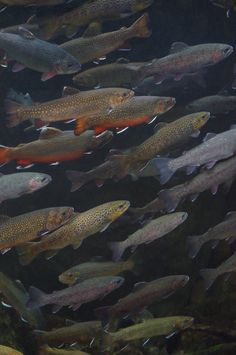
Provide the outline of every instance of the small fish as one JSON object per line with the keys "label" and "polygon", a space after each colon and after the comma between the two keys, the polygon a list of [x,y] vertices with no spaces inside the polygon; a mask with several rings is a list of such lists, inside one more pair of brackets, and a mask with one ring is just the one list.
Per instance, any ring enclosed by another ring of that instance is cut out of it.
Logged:
{"label": "small fish", "polygon": [[51,348],[47,345],[46,345],[39,347],[38,355],[89,355],[87,352],[81,351],[77,349],[65,349]]}
{"label": "small fish", "polygon": [[7,6],[45,6],[52,6],[65,3],[67,1],[65,0],[0,0],[0,4],[1,3]]}
{"label": "small fish", "polygon": [[72,215],[74,211],[74,207],[51,207],[49,208],[41,209],[26,213],[13,217],[9,217],[5,215],[0,215],[0,249],[3,254],[11,248],[37,238],[46,232],[49,232],[54,230],[61,226],[69,220]]}
{"label": "small fish", "polygon": [[29,292],[30,298],[26,305],[30,309],[36,309],[49,304],[54,304],[53,313],[58,312],[63,306],[67,306],[74,311],[78,310],[81,305],[95,300],[99,298],[102,298],[122,285],[124,281],[124,278],[116,276],[107,276],[105,277],[93,278],[82,282],[73,286],[71,286],[59,291],[55,291],[51,294],[47,294],[34,287],[30,287]]}
{"label": "small fish", "polygon": [[70,325],[60,328],[54,329],[50,331],[41,331],[35,330],[34,333],[37,337],[37,341],[39,344],[60,345],[63,343],[66,344],[74,344],[76,341],[80,344],[90,344],[93,339],[100,336],[102,332],[102,326],[100,321],[89,321],[87,322],[82,322],[74,323]]}
{"label": "small fish", "polygon": [[236,238],[236,211],[232,211],[227,213],[224,220],[220,223],[208,229],[208,231],[201,235],[191,236],[188,237],[187,241],[189,249],[189,253],[192,258],[196,257],[196,256],[199,252],[202,246],[206,243],[210,241],[212,242],[212,246],[215,248],[220,240],[229,240],[230,242]]}
{"label": "small fish", "polygon": [[50,127],[47,127],[41,131],[39,139],[29,143],[21,144],[16,147],[10,147],[0,146],[0,163],[3,164],[12,161],[16,161],[18,166],[22,166],[23,167],[31,165],[33,163],[53,163],[77,159],[84,155],[85,153],[106,143],[112,138],[113,134],[107,131],[97,137],[93,131],[87,131],[79,136],[75,136],[73,131],[62,131],[58,129]]}
{"label": "small fish", "polygon": [[63,93],[63,97],[59,99],[54,100],[43,103],[35,103],[31,105],[24,105],[8,99],[5,100],[5,105],[7,116],[7,127],[10,128],[18,125],[23,122],[28,120],[35,121],[35,125],[38,129],[41,126],[36,124],[38,120],[42,127],[45,124],[57,121],[63,121],[93,116],[102,112],[106,113],[110,112],[118,105],[130,100],[134,95],[134,91],[123,88],[111,88],[87,91],[80,92],[78,89],[67,87],[65,87]]}
{"label": "small fish", "polygon": [[141,229],[137,230],[136,232],[132,234],[125,240],[121,242],[112,242],[108,244],[113,253],[113,260],[116,261],[120,260],[124,252],[127,248],[131,247],[131,252],[134,252],[139,245],[144,244],[148,244],[155,240],[160,238],[164,236],[172,231],[186,220],[189,215],[185,212],[177,212],[169,215],[165,215],[153,220],[147,224]]}
{"label": "small fish", "polygon": [[[29,298],[28,292],[25,289],[23,285],[20,280],[15,280],[17,281],[12,280],[8,277],[2,272],[0,272],[0,292],[4,297],[4,304],[8,304],[16,310],[20,315],[22,319],[29,324],[32,328],[44,329],[45,323],[42,313],[38,310],[28,310],[25,305]],[[2,355],[1,348],[0,353]]]}
{"label": "small fish", "polygon": [[145,71],[145,76],[155,76],[155,80],[157,84],[161,83],[165,80],[169,78],[173,78],[177,81],[181,80],[185,75],[199,72],[209,67],[218,63],[226,58],[233,53],[233,47],[229,45],[225,44],[215,43],[211,43],[201,44],[193,46],[189,46],[185,43],[181,42],[176,42],[172,44],[169,55],[159,59],[154,59],[152,63],[147,65]]}
{"label": "small fish", "polygon": [[53,233],[48,236],[45,236],[40,242],[28,243],[17,248],[18,253],[20,257],[20,263],[23,265],[27,265],[39,254],[45,251],[48,251],[47,257],[49,258],[57,254],[59,250],[69,245],[72,245],[74,249],[79,248],[84,239],[98,232],[102,232],[108,228],[110,224],[118,218],[129,208],[130,204],[128,201],[123,200],[119,201],[113,201],[100,205],[81,213],[76,213],[74,217],[65,225]]}
{"label": "small fish", "polygon": [[16,72],[20,71],[26,67],[43,73],[42,78],[43,81],[47,80],[58,74],[70,74],[78,72],[80,70],[81,66],[78,60],[59,46],[42,40],[35,37],[33,33],[22,27],[19,27],[19,34],[0,32],[0,48],[6,52],[7,58],[17,61],[12,70]]}
{"label": "small fish", "polygon": [[75,284],[78,280],[81,281],[92,278],[103,276],[115,276],[127,270],[133,270],[135,266],[135,262],[133,258],[131,258],[126,261],[116,262],[117,263],[111,262],[94,262],[96,261],[87,262],[77,265],[67,270],[61,274],[58,278],[60,282],[64,284],[71,285]]}
{"label": "small fish", "polygon": [[190,112],[198,112],[204,110],[208,111],[213,115],[227,113],[236,110],[236,96],[230,95],[224,95],[216,94],[218,95],[206,96],[195,100],[190,103],[186,106],[186,109]]}
{"label": "small fish", "polygon": [[112,306],[104,307],[97,308],[95,311],[96,315],[103,320],[111,319],[119,317],[125,317],[128,315],[134,315],[140,312],[144,309],[150,306],[152,303],[160,301],[167,298],[176,292],[176,290],[185,286],[189,280],[189,277],[186,275],[172,275],[148,282],[140,282],[135,284],[132,292],[126,296],[120,299],[117,303]]}
{"label": "small fish", "polygon": [[60,47],[79,60],[80,63],[83,64],[90,62],[96,59],[102,58],[116,49],[120,48],[131,39],[136,37],[145,38],[150,36],[151,32],[148,28],[148,21],[149,19],[148,14],[145,14],[137,20],[134,24],[129,27],[123,27],[116,31],[105,33],[90,37],[80,37],[64,43]]}
{"label": "small fish", "polygon": [[49,184],[52,180],[51,176],[42,173],[32,172],[28,172],[24,173],[17,173],[5,175],[0,172],[0,203],[6,200],[13,199],[17,198],[23,195],[32,193],[44,187]]}
{"label": "small fish", "polygon": [[143,10],[148,7],[153,3],[153,0],[96,0],[92,2],[86,2],[80,6],[60,15],[48,16],[48,15],[36,17],[33,20],[42,28],[45,38],[49,39],[56,35],[62,28],[67,37],[72,38],[81,26],[85,26],[95,21],[100,22],[111,20],[124,18]]}
{"label": "small fish", "polygon": [[24,355],[23,353],[16,350],[12,348],[6,346],[0,345],[0,354],[3,355]]}
{"label": "small fish", "polygon": [[172,317],[166,317],[160,318],[148,319],[141,323],[124,328],[121,329],[116,332],[112,333],[104,332],[103,345],[103,349],[107,350],[117,346],[128,342],[146,338],[148,339],[152,337],[168,335],[180,332],[180,331],[190,327],[193,323],[194,319],[192,317],[180,316],[176,316]]}
{"label": "small fish", "polygon": [[217,277],[226,273],[236,272],[236,251],[232,256],[218,266],[217,268],[213,269],[202,269],[200,272],[201,275],[204,280],[204,284],[206,289],[209,289],[215,281]]}
{"label": "small fish", "polygon": [[143,207],[139,207],[133,208],[135,207],[130,208],[128,212],[134,220],[138,219],[143,216],[147,214],[154,214],[161,211],[165,209],[165,202],[158,197],[157,198],[153,200],[144,206]]}
{"label": "small fish", "polygon": [[207,169],[211,169],[217,162],[217,161],[225,159],[232,156],[236,151],[236,126],[232,126],[232,129],[218,134],[212,133],[208,133],[205,137],[203,143],[197,146],[190,150],[185,152],[180,156],[174,159],[170,158],[157,158],[155,162],[160,176],[160,183],[164,184],[169,181],[169,180],[177,170],[186,167],[188,175],[192,174],[199,166],[205,165]]}
{"label": "small fish", "polygon": [[99,134],[110,128],[117,128],[117,132],[118,132],[127,127],[136,125],[144,123],[152,122],[154,117],[164,113],[171,109],[175,104],[175,99],[171,97],[143,96],[137,96],[139,97],[134,97],[130,100],[116,107],[109,113],[101,113],[93,117],[81,119],[77,120],[75,132],[78,135],[88,129],[94,129],[97,134]]}

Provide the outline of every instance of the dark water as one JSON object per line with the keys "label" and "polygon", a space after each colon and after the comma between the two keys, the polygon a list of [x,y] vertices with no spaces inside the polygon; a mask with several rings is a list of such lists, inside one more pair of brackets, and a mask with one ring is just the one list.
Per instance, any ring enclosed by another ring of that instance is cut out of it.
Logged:
{"label": "dark water", "polygon": [[[213,197],[209,191],[202,193],[194,203],[186,202],[178,207],[178,211],[188,211],[189,217],[185,223],[169,235],[167,239],[155,241],[149,245],[139,247],[136,256],[140,266],[140,274],[136,276],[129,272],[125,273],[125,285],[101,301],[90,303],[73,312],[65,308],[55,317],[50,316],[50,307],[45,308],[44,313],[53,325],[62,324],[65,318],[77,320],[94,320],[93,309],[98,306],[112,304],[131,291],[134,283],[140,281],[150,281],[163,276],[175,274],[187,274],[191,277],[188,285],[163,302],[154,304],[149,310],[156,316],[181,315],[194,316],[196,324],[212,326],[212,332],[192,330],[170,339],[166,342],[166,352],[159,352],[159,340],[154,339],[143,348],[139,343],[126,351],[130,354],[157,354],[162,353],[191,354],[217,344],[236,342],[236,337],[228,334],[235,332],[236,307],[235,302],[236,290],[235,275],[226,283],[220,277],[209,292],[205,291],[199,273],[200,268],[215,267],[230,256],[235,248],[234,244],[229,246],[226,242],[220,242],[214,251],[207,245],[202,249],[197,259],[192,260],[188,257],[185,240],[188,235],[202,234],[210,227],[222,221],[226,213],[236,209],[236,187],[235,182],[227,195],[221,190]],[[51,166],[44,164],[36,164],[30,171],[45,172],[52,176],[53,182],[41,191],[2,204],[0,213],[12,216],[50,206],[73,206],[76,211],[84,211],[102,203],[118,199],[130,200],[132,206],[142,206],[155,198],[162,187],[155,178],[143,178],[133,182],[129,176],[118,183],[108,180],[102,188],[97,188],[94,183],[90,183],[74,193],[70,193],[70,185],[64,174],[66,169],[88,170],[102,162],[110,148],[126,148],[140,143],[152,134],[153,126],[142,125],[132,128],[120,135],[116,135],[110,144],[90,155],[76,161],[62,163],[58,166]],[[147,10],[150,16],[151,37],[147,39],[132,40],[132,51],[124,53],[117,51],[108,55],[105,63],[111,63],[119,57],[125,57],[133,61],[144,61],[167,55],[172,43],[178,41],[186,42],[190,45],[212,42],[226,43],[234,46],[236,41],[236,13],[232,12],[228,19],[223,9],[212,6],[208,0],[167,0],[157,1]],[[139,224],[128,223],[88,238],[76,252],[70,248],[63,249],[54,259],[46,262],[41,255],[30,265],[26,267],[20,266],[16,253],[12,251],[0,258],[0,269],[14,279],[20,279],[27,289],[32,284],[47,292],[64,288],[57,280],[58,275],[69,267],[89,260],[95,256],[100,256],[109,261],[112,255],[107,247],[107,241],[125,239],[130,233],[140,228]],[[3,99],[10,88],[23,93],[29,92],[34,101],[45,101],[60,97],[63,87],[72,84],[71,76],[59,76],[43,83],[40,79],[41,74],[28,69],[17,73],[12,73],[10,68],[0,68],[0,96],[1,102],[0,143],[7,146],[14,146],[37,138],[38,132],[24,133],[21,126],[11,130],[5,128]],[[227,59],[208,70],[205,76],[207,85],[204,89],[191,82],[186,90],[180,86],[162,94],[177,97],[177,107],[161,117],[163,121],[181,117],[185,104],[196,98],[217,93],[223,88],[231,84],[235,53]],[[0,343],[23,350],[25,355],[36,354],[36,343],[28,326],[20,321],[14,310],[0,309]],[[0,28],[25,22],[36,10],[29,7],[8,8],[0,14]],[[219,115],[208,122],[201,132],[198,143],[208,131],[222,132],[235,122],[235,112],[225,115]],[[124,21],[109,22],[104,24],[104,31],[110,31],[133,22],[140,15],[138,14]],[[15,163],[11,163],[1,168],[1,172],[6,174],[15,172]],[[64,129],[73,129],[73,125],[56,124],[53,126]],[[233,351],[220,350],[217,354],[235,354],[235,347]],[[87,349],[88,353],[99,354],[98,350]],[[61,43],[66,39],[62,37],[55,42]],[[88,63],[83,69],[94,66]],[[47,9],[39,9],[44,12],[51,11]]]}

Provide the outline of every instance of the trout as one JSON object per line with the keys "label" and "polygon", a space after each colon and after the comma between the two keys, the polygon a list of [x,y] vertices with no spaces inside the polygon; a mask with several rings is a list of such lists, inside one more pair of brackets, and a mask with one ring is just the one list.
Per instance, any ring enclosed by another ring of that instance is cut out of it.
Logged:
{"label": "trout", "polygon": [[38,355],[89,355],[87,352],[81,351],[77,349],[64,349],[52,348],[46,345],[39,347]]}
{"label": "trout", "polygon": [[12,348],[6,346],[0,345],[0,351],[1,355],[24,355],[23,353]]}

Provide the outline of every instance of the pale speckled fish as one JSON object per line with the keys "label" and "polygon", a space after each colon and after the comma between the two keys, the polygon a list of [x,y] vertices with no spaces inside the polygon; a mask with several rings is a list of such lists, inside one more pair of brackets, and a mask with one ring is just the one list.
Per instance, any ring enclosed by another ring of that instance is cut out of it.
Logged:
{"label": "pale speckled fish", "polygon": [[[26,307],[26,302],[28,301],[29,297],[28,293],[25,289],[23,285],[20,280],[12,280],[4,274],[5,273],[0,272],[0,292],[4,297],[4,302],[1,303],[4,305],[9,305],[15,309],[20,315],[22,320],[28,323],[32,328],[43,329],[45,325],[45,322],[42,313],[38,310],[28,310]],[[0,350],[0,354],[2,354],[1,352]]]}
{"label": "pale speckled fish", "polygon": [[41,173],[33,172],[28,172],[24,173],[17,173],[5,175],[0,172],[0,203],[6,200],[13,199],[19,197],[23,195],[32,193],[42,188],[50,183],[52,179],[49,175]]}
{"label": "pale speckled fish", "polygon": [[160,238],[164,236],[172,231],[186,220],[189,215],[185,212],[176,212],[176,213],[165,215],[153,220],[146,225],[141,229],[138,230],[129,236],[126,240],[119,242],[113,242],[109,243],[109,247],[110,247],[113,253],[113,260],[116,261],[120,260],[124,252],[127,248],[131,247],[131,251],[134,252],[137,247],[142,244],[148,244],[155,240]]}
{"label": "pale speckled fish", "polygon": [[23,353],[7,346],[1,345],[0,346],[0,354],[3,355],[23,355]]}
{"label": "pale speckled fish", "polygon": [[30,298],[26,305],[30,309],[36,309],[49,304],[54,304],[53,313],[55,313],[60,310],[63,306],[67,306],[74,311],[79,309],[82,304],[90,302],[102,297],[104,297],[108,294],[122,285],[124,281],[124,278],[116,276],[108,276],[102,277],[94,278],[86,280],[81,283],[66,288],[59,291],[55,291],[50,294],[46,294],[34,287],[30,287],[29,292]]}
{"label": "pale speckled fish", "polygon": [[74,349],[74,348],[67,350],[69,349],[64,349],[52,348],[46,345],[39,347],[38,355],[90,355],[86,352],[82,351],[78,349]]}
{"label": "pale speckled fish", "polygon": [[215,248],[220,240],[226,240],[230,242],[234,241],[236,236],[236,211],[232,211],[227,213],[224,220],[220,223],[208,229],[205,233],[201,235],[189,236],[187,240],[190,255],[193,259],[198,254],[202,246],[207,242],[211,242],[213,247]]}
{"label": "pale speckled fish", "polygon": [[30,263],[38,254],[48,250],[51,258],[54,255],[61,249],[69,245],[72,245],[74,249],[78,249],[84,239],[93,234],[104,231],[110,224],[118,218],[129,208],[130,204],[128,201],[122,200],[120,201],[113,201],[98,206],[81,213],[76,213],[74,217],[65,225],[53,233],[48,236],[45,236],[40,242],[34,243],[28,243],[18,248],[18,252],[20,256],[20,260],[21,264],[26,265]]}

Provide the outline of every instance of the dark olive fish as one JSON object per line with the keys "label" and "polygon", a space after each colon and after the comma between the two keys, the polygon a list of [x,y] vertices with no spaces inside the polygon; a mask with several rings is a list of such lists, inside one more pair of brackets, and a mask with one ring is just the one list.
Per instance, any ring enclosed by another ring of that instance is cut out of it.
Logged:
{"label": "dark olive fish", "polygon": [[189,103],[186,107],[189,113],[190,112],[198,112],[204,110],[205,110],[209,111],[212,115],[217,114],[228,113],[236,110],[236,96],[230,95],[226,95],[216,94],[218,95],[206,96],[195,100]]}

